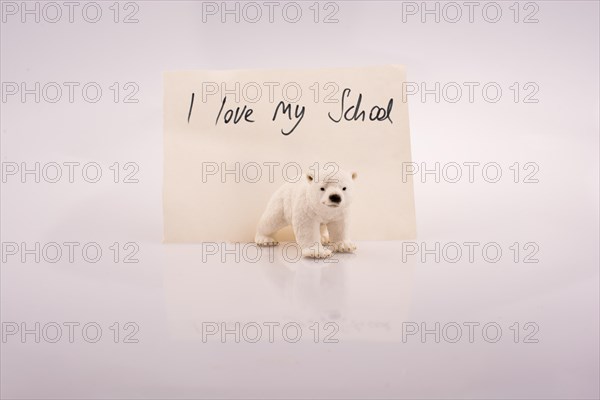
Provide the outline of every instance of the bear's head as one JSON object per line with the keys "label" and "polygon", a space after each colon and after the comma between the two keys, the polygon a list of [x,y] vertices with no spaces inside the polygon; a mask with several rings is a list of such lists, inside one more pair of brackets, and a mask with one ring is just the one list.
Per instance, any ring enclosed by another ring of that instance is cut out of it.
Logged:
{"label": "bear's head", "polygon": [[354,182],[357,177],[357,172],[348,172],[337,169],[335,171],[327,170],[312,171],[306,174],[306,178],[308,183],[308,189],[307,196],[310,203],[314,210],[322,213],[331,214],[341,211],[349,206],[352,202],[354,186]]}

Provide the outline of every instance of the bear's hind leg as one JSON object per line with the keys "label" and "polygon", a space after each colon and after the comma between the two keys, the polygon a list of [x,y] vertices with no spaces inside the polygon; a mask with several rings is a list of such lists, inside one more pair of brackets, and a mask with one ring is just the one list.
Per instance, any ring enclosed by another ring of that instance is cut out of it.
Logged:
{"label": "bear's hind leg", "polygon": [[276,246],[278,243],[272,236],[279,230],[288,225],[285,219],[282,201],[271,201],[268,205],[259,222],[255,238],[255,243],[261,246]]}

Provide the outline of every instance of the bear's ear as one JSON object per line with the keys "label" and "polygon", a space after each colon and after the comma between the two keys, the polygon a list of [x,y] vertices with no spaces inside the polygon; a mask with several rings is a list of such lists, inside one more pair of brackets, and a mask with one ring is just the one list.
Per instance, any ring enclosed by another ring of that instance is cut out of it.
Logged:
{"label": "bear's ear", "polygon": [[357,176],[357,172],[352,172],[352,173],[351,175],[353,180],[356,180]]}
{"label": "bear's ear", "polygon": [[307,173],[306,176],[308,182],[311,183],[315,180],[314,179],[313,173]]}

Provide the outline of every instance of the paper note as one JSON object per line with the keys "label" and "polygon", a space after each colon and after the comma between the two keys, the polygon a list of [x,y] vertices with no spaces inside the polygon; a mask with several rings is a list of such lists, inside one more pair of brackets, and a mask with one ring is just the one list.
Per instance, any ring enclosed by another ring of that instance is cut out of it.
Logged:
{"label": "paper note", "polygon": [[[411,163],[410,137],[407,104],[402,95],[405,72],[402,66],[303,70],[167,71],[164,76],[164,242],[253,241],[257,223],[271,195],[282,184],[304,179],[306,172],[319,169],[332,170],[337,168],[359,173],[354,188],[354,201],[351,207],[350,231],[352,240],[398,240],[415,238],[416,230],[412,176],[402,176],[403,163]],[[281,240],[294,240],[290,229],[284,229],[275,237]]]}

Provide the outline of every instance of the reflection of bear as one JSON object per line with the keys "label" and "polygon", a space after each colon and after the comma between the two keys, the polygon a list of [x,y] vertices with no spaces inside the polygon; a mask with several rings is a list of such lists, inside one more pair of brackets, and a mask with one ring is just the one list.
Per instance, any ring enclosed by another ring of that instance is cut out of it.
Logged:
{"label": "reflection of bear", "polygon": [[302,256],[320,258],[329,257],[333,252],[322,245],[331,242],[334,250],[340,252],[353,252],[357,247],[349,240],[347,230],[349,206],[352,200],[353,183],[358,174],[339,171],[332,173],[319,171],[317,176],[312,172],[307,174],[305,179],[295,183],[287,183],[277,190],[271,198],[259,222],[255,239],[256,244],[268,246],[278,244],[271,235],[286,226],[291,225],[297,242],[302,249]]}

